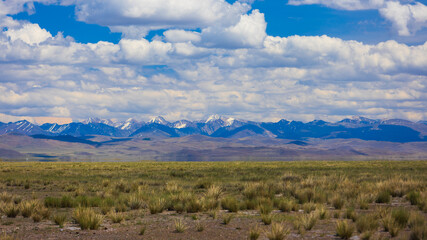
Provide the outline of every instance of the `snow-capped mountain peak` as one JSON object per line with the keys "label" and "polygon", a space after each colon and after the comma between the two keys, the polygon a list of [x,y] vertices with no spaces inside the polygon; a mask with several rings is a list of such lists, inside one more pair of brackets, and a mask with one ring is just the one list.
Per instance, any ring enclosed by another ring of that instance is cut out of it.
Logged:
{"label": "snow-capped mountain peak", "polygon": [[154,123],[164,125],[168,124],[168,123],[163,117],[159,116],[155,117],[152,117],[154,118],[150,119],[149,123]]}
{"label": "snow-capped mountain peak", "polygon": [[236,120],[235,118],[229,117],[221,116],[217,114],[213,115],[212,115],[204,122],[207,123],[219,121],[222,121],[221,125],[226,126],[231,126]]}
{"label": "snow-capped mountain peak", "polygon": [[220,116],[216,114],[209,116],[209,118],[204,122],[206,123],[217,120],[221,119],[221,116]]}
{"label": "snow-capped mountain peak", "polygon": [[115,125],[115,122],[109,119],[101,119],[96,117],[94,118],[90,117],[92,118],[89,118],[81,122],[81,123],[86,124],[96,124],[101,123],[106,125],[113,126]]}
{"label": "snow-capped mountain peak", "polygon": [[226,126],[231,126],[233,124],[236,119],[234,118],[228,118],[225,120]]}
{"label": "snow-capped mountain peak", "polygon": [[181,129],[187,127],[187,124],[183,122],[180,121],[180,122],[175,123],[174,128]]}

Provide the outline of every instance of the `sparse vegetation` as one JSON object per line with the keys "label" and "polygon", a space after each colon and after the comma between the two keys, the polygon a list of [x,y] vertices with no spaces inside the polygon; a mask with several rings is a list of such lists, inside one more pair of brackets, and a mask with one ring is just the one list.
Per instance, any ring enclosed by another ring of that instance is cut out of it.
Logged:
{"label": "sparse vegetation", "polygon": [[[151,162],[127,163],[10,163],[0,162],[0,169],[8,169],[0,172],[0,214],[3,220],[1,226],[11,232],[23,222],[30,224],[43,221],[38,227],[44,228],[53,223],[63,226],[68,219],[83,229],[100,229],[95,235],[108,233],[100,226],[104,222],[101,213],[106,216],[105,227],[110,228],[111,223],[123,223],[113,227],[123,229],[133,228],[134,239],[140,233],[154,238],[160,231],[168,238],[173,238],[175,218],[184,225],[183,239],[191,233],[203,238],[212,233],[211,224],[226,224],[220,228],[228,234],[247,234],[248,239],[256,239],[262,236],[274,239],[284,239],[292,231],[285,227],[294,225],[292,237],[300,233],[309,238],[334,234],[334,226],[336,222],[336,234],[343,238],[356,230],[361,239],[377,238],[394,236],[413,239],[425,239],[425,212],[427,208],[426,162],[387,162],[373,161],[369,162],[284,162],[169,163]],[[156,224],[142,224],[153,220]],[[24,185],[30,182],[28,190]],[[162,221],[169,226],[161,226]],[[281,236],[280,229],[286,233]],[[26,218],[33,218],[31,223]],[[135,224],[142,226],[135,229]],[[147,226],[149,233],[144,232]]]}

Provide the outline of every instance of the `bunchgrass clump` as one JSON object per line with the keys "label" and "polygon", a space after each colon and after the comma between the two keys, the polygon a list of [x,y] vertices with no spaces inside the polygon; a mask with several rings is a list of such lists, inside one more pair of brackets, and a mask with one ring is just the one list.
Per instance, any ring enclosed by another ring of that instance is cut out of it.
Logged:
{"label": "bunchgrass clump", "polygon": [[96,213],[93,209],[89,208],[86,208],[80,207],[76,209],[75,209],[72,216],[75,222],[80,226],[82,230],[88,229],[93,230],[95,230],[99,228],[103,220],[103,216],[99,214]]}
{"label": "bunchgrass clump", "polygon": [[402,228],[405,228],[407,225],[410,215],[410,214],[407,210],[402,207],[396,209],[394,209],[391,214],[391,215],[396,223]]}
{"label": "bunchgrass clump", "polygon": [[302,206],[302,210],[303,209],[305,213],[309,213],[316,210],[316,204],[312,202],[306,202],[308,203],[304,203]]}
{"label": "bunchgrass clump", "polygon": [[381,221],[385,231],[389,232],[392,237],[398,236],[397,235],[401,229],[401,227],[395,220],[391,214],[389,214],[387,215],[381,219]]}
{"label": "bunchgrass clump", "polygon": [[375,215],[371,214],[364,214],[366,215],[361,215],[357,218],[356,223],[356,227],[358,232],[361,233],[368,231],[372,231],[377,230],[378,226],[379,228],[379,223]]}
{"label": "bunchgrass clump", "polygon": [[197,221],[195,225],[196,227],[196,231],[201,232],[204,230],[204,225],[201,221]]}
{"label": "bunchgrass clump", "polygon": [[34,222],[35,223],[36,223],[40,222],[43,218],[40,214],[36,213],[35,213],[31,215],[31,217]]}
{"label": "bunchgrass clump", "polygon": [[278,209],[283,212],[288,212],[292,211],[292,208],[295,203],[293,203],[295,202],[289,199],[281,199],[278,204]]}
{"label": "bunchgrass clump", "polygon": [[270,214],[262,214],[261,217],[262,222],[266,225],[270,225],[272,221],[272,215]]}
{"label": "bunchgrass clump", "polygon": [[224,225],[228,225],[234,217],[234,215],[232,214],[225,214],[223,217],[223,223]]}
{"label": "bunchgrass clump", "polygon": [[145,225],[141,227],[139,231],[139,235],[141,235],[141,236],[145,234],[146,230],[146,226]]}
{"label": "bunchgrass clump", "polygon": [[33,213],[33,212],[38,205],[39,204],[35,201],[22,201],[19,205],[21,213],[21,215],[25,218],[30,218]]}
{"label": "bunchgrass clump", "polygon": [[151,214],[155,214],[163,212],[164,209],[165,211],[165,206],[166,202],[165,199],[161,198],[157,198],[159,199],[152,200],[149,204],[148,207],[149,209]]}
{"label": "bunchgrass clump", "polygon": [[387,191],[380,191],[377,196],[376,201],[376,203],[390,203],[391,199],[391,194]]}
{"label": "bunchgrass clump", "polygon": [[282,223],[273,223],[271,226],[271,227],[270,231],[266,232],[266,235],[269,240],[282,240],[286,239],[290,232],[290,229],[285,227],[286,226]]}
{"label": "bunchgrass clump", "polygon": [[121,212],[110,211],[112,212],[108,213],[108,218],[114,223],[121,223],[125,218],[124,214]]}
{"label": "bunchgrass clump", "polygon": [[211,198],[217,200],[219,200],[222,195],[224,191],[222,187],[216,185],[212,185],[207,189],[205,194],[206,198]]}
{"label": "bunchgrass clump", "polygon": [[316,212],[319,218],[319,219],[323,220],[327,218],[328,218],[328,212],[324,206],[320,206],[322,207],[317,208]]}
{"label": "bunchgrass clump", "polygon": [[225,197],[221,202],[221,207],[225,210],[227,210],[231,212],[238,212],[239,208],[239,203],[235,197]]}
{"label": "bunchgrass clump", "polygon": [[409,236],[409,240],[426,240],[427,238],[427,226],[425,225],[418,225],[411,229],[411,232]]}
{"label": "bunchgrass clump", "polygon": [[423,215],[417,212],[411,212],[410,217],[408,221],[408,224],[411,229],[418,226],[424,226],[426,223],[425,219]]}
{"label": "bunchgrass clump", "polygon": [[336,224],[336,234],[342,239],[349,239],[353,235],[354,229],[354,225],[353,225],[346,220],[341,220],[343,221],[338,221]]}
{"label": "bunchgrass clump", "polygon": [[261,230],[259,226],[258,225],[254,225],[256,226],[251,227],[249,231],[249,237],[248,235],[249,240],[257,240],[259,237],[261,233]]}
{"label": "bunchgrass clump", "polygon": [[128,207],[133,210],[142,208],[145,204],[145,203],[141,198],[136,195],[131,195],[128,200]]}
{"label": "bunchgrass clump", "polygon": [[415,191],[413,191],[409,192],[406,196],[406,198],[411,204],[412,205],[417,205],[419,204],[421,200],[421,196],[419,192]]}
{"label": "bunchgrass clump", "polygon": [[194,196],[193,196],[189,199],[190,200],[186,202],[184,206],[184,210],[188,213],[195,213],[199,212],[203,210],[203,205],[201,201]]}
{"label": "bunchgrass clump", "polygon": [[8,204],[4,204],[4,206],[2,208],[2,213],[3,211],[5,215],[10,218],[15,218],[20,212],[20,207],[13,203],[6,203]]}
{"label": "bunchgrass clump", "polygon": [[54,215],[53,218],[54,223],[60,227],[61,228],[65,227],[64,226],[64,224],[67,218],[67,215],[65,214],[56,214],[58,215]]}
{"label": "bunchgrass clump", "polygon": [[356,221],[357,217],[357,215],[354,208],[350,207],[348,208],[347,208],[344,214],[344,217],[348,219],[350,219],[354,222]]}
{"label": "bunchgrass clump", "polygon": [[303,229],[307,231],[311,230],[315,225],[317,221],[318,217],[317,213],[313,212],[312,212],[308,214],[304,214],[298,217],[296,222],[296,226],[300,231]]}
{"label": "bunchgrass clump", "polygon": [[271,213],[273,209],[273,207],[271,203],[272,202],[267,201],[263,201],[265,202],[260,203],[258,207],[259,211],[261,215],[267,215]]}
{"label": "bunchgrass clump", "polygon": [[339,196],[335,196],[332,200],[332,204],[334,208],[339,210],[343,208],[341,207],[343,207],[345,203],[344,199],[343,199]]}
{"label": "bunchgrass clump", "polygon": [[187,230],[188,227],[186,225],[183,221],[182,219],[177,219],[174,221],[175,231],[178,233],[182,233],[186,230]]}

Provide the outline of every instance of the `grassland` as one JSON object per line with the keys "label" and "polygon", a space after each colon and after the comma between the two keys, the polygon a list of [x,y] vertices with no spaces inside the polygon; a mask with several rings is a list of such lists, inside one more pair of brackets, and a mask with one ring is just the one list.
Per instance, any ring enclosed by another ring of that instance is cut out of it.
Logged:
{"label": "grassland", "polygon": [[427,162],[423,161],[309,162],[300,162],[148,162],[126,163],[0,163],[0,239],[146,239],[341,239],[347,239],[356,235],[363,239],[427,239]]}

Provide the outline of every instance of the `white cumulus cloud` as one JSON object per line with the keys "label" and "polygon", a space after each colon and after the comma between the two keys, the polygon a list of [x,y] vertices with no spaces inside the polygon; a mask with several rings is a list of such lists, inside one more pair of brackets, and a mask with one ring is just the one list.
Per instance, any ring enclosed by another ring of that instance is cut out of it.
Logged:
{"label": "white cumulus cloud", "polygon": [[427,27],[427,6],[420,2],[415,1],[393,0],[289,0],[288,4],[294,5],[320,4],[332,8],[346,10],[358,10],[377,9],[384,18],[391,22],[394,28],[400,36],[408,36],[413,35],[422,28]]}

